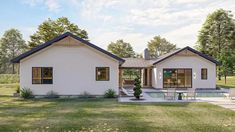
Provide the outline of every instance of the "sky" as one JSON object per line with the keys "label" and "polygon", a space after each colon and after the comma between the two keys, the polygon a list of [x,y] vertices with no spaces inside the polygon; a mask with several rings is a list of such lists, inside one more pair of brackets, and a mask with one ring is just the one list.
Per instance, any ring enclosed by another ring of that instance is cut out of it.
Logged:
{"label": "sky", "polygon": [[82,29],[87,31],[90,42],[107,50],[107,46],[110,42],[114,42],[119,39],[123,39],[125,42],[129,42],[137,53],[142,53],[146,47],[148,42],[155,36],[159,35],[165,38],[172,43],[176,44],[180,48],[187,46],[193,47],[197,40],[198,31],[199,31],[208,14],[211,13],[217,9],[221,8],[232,11],[232,13],[235,17],[235,0],[9,0],[5,1],[2,1],[0,5],[0,36],[2,36],[5,31],[11,28],[15,28],[20,30],[25,40],[29,40],[29,36],[36,32],[38,25],[49,18],[56,20],[59,17],[67,17],[73,23],[77,24]]}

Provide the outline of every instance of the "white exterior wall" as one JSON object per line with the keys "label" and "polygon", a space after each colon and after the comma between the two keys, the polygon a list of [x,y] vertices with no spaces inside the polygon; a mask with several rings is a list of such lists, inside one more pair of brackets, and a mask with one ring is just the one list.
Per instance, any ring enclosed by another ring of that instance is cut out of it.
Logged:
{"label": "white exterior wall", "polygon": [[[46,95],[48,91],[52,90],[56,92],[60,95],[78,95],[82,94],[86,91],[92,95],[103,95],[106,89],[113,89],[118,93],[118,73],[119,65],[118,61],[96,50],[86,46],[80,44],[79,46],[66,46],[68,47],[56,45],[49,47],[44,50],[34,54],[20,62],[20,84],[21,88],[30,88],[33,92],[33,94],[38,95]],[[53,84],[32,84],[32,67],[53,67]],[[96,81],[96,67],[110,67],[110,72],[109,81]]]}
{"label": "white exterior wall", "polygon": [[[153,73],[152,86],[156,88],[163,88],[163,69],[166,68],[191,68],[192,70],[192,87],[195,88],[216,88],[216,64],[213,63],[201,57],[197,56],[179,56],[175,55],[159,63],[154,66]],[[201,68],[207,68],[207,80],[201,80]],[[193,74],[196,74],[196,78],[193,77]]]}

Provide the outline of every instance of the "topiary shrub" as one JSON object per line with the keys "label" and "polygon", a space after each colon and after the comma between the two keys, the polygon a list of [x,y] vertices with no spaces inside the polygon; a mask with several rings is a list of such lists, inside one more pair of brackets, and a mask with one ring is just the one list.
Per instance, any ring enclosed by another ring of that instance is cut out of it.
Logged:
{"label": "topiary shrub", "polygon": [[24,88],[20,90],[20,93],[21,97],[25,98],[23,99],[33,98],[34,97],[32,91],[28,88]]}
{"label": "topiary shrub", "polygon": [[55,92],[52,90],[48,92],[47,91],[46,98],[59,98],[59,95]]}
{"label": "topiary shrub", "polygon": [[109,89],[105,91],[104,96],[106,98],[115,98],[116,97],[116,93],[113,89]]}
{"label": "topiary shrub", "polygon": [[136,79],[135,77],[135,83],[134,84],[135,86],[133,90],[134,90],[134,96],[137,98],[135,99],[140,99],[140,96],[142,92],[141,87],[141,81],[139,76],[138,75]]}

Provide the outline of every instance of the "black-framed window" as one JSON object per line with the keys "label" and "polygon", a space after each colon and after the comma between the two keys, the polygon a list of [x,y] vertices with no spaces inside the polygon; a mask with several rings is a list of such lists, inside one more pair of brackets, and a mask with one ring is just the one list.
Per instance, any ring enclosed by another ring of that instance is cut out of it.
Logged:
{"label": "black-framed window", "polygon": [[203,80],[207,80],[207,69],[206,68],[202,68],[201,71],[201,79]]}
{"label": "black-framed window", "polygon": [[33,67],[32,70],[32,84],[53,84],[53,68],[51,67]]}
{"label": "black-framed window", "polygon": [[186,69],[180,68],[182,69],[163,69],[163,87],[166,88],[192,88],[192,69]]}
{"label": "black-framed window", "polygon": [[96,67],[96,81],[109,81],[109,67]]}

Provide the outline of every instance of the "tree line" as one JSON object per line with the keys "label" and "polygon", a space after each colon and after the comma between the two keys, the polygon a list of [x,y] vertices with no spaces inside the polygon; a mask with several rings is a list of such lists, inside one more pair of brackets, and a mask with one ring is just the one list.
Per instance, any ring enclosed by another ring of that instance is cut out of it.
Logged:
{"label": "tree line", "polygon": [[[207,17],[198,34],[198,39],[195,45],[195,48],[200,51],[217,59],[220,63],[217,70],[217,74],[220,80],[221,76],[233,75],[235,72],[235,22],[233,16],[231,12],[223,9],[218,9],[207,16]],[[0,73],[16,73],[18,67],[15,66],[9,61],[13,58],[21,54],[26,51],[31,49],[39,45],[48,41],[65,32],[70,32],[88,41],[89,41],[88,34],[84,29],[80,29],[77,24],[71,23],[66,17],[62,17],[55,20],[48,19],[39,25],[36,32],[30,36],[30,40],[27,42],[23,39],[22,35],[19,30],[15,29],[11,29],[6,31],[0,40]],[[151,58],[155,58],[159,56],[167,53],[177,49],[176,44],[171,43],[167,39],[162,37],[159,35],[154,37],[147,44]],[[139,53],[136,53],[133,48],[131,44],[121,39],[114,42],[110,42],[108,45],[107,50],[120,57],[125,58],[133,57],[136,58],[140,58],[144,57]]]}

